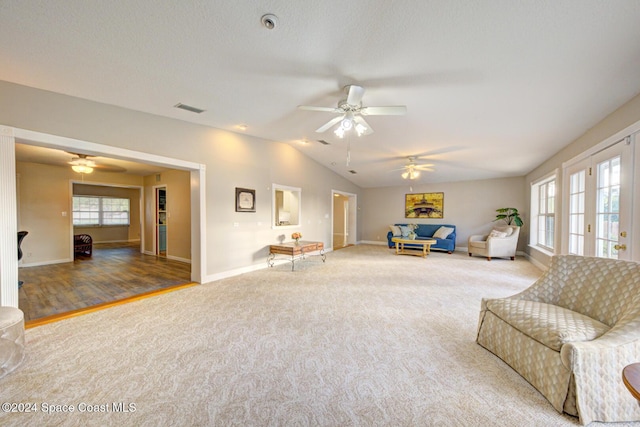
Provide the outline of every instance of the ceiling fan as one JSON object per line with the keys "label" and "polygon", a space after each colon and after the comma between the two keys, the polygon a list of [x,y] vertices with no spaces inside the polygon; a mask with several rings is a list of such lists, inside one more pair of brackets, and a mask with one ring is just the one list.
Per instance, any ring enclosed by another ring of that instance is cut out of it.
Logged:
{"label": "ceiling fan", "polygon": [[71,166],[72,170],[76,172],[85,174],[92,173],[94,169],[98,169],[104,172],[124,172],[127,170],[118,166],[99,164],[92,160],[88,157],[96,157],[90,155],[68,152],[75,156],[68,162]]}
{"label": "ceiling fan", "polygon": [[427,171],[431,172],[435,170],[432,168],[433,164],[416,163],[416,156],[408,156],[408,163],[401,168],[394,170],[396,171],[400,170],[404,172],[401,175],[403,179],[407,179],[411,180],[418,179],[420,175],[421,171]]}
{"label": "ceiling fan", "polygon": [[374,131],[362,116],[385,115],[404,115],[406,112],[406,106],[389,106],[367,107],[362,107],[362,100],[365,90],[363,87],[355,85],[348,85],[343,88],[348,98],[339,101],[337,108],[310,106],[298,106],[299,109],[304,110],[326,112],[340,114],[326,123],[315,131],[319,133],[324,132],[339,123],[340,125],[336,128],[335,133],[340,139],[349,131],[353,129],[358,136],[371,134]]}

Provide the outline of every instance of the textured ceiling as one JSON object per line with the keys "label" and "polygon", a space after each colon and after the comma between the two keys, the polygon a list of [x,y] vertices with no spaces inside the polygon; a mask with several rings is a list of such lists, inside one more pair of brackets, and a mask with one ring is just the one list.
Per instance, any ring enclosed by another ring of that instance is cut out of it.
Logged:
{"label": "textured ceiling", "polygon": [[[105,2],[78,0],[41,1],[7,0],[0,1],[0,79],[64,94],[238,132],[239,124],[247,124],[246,134],[290,144],[362,187],[405,185],[398,170],[411,155],[433,165],[434,172],[424,172],[418,182],[440,182],[524,175],[640,92],[640,2],[635,0],[503,1],[403,1],[327,0],[321,1],[247,0],[168,2],[144,0]],[[318,135],[315,130],[331,118],[332,114],[297,110],[297,105],[337,106],[343,85],[355,83],[365,87],[363,106],[407,105],[406,116],[366,117],[375,132],[367,137],[340,140],[330,131]],[[259,20],[267,12],[278,16],[277,28],[268,31]],[[179,102],[207,110],[200,115],[172,108]],[[321,145],[317,140],[324,139],[331,145]],[[350,165],[345,164],[350,146]]]}

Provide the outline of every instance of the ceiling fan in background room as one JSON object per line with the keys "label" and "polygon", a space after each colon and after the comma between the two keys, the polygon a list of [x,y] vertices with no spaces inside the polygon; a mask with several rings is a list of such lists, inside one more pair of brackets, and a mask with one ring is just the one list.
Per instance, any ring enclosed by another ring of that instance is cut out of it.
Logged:
{"label": "ceiling fan in background room", "polygon": [[421,163],[416,163],[416,156],[408,156],[408,163],[401,168],[392,171],[403,171],[401,175],[403,179],[415,180],[419,178],[422,171],[434,172],[433,164]]}
{"label": "ceiling fan in background room", "polygon": [[348,85],[343,88],[347,95],[346,99],[340,100],[336,108],[329,107],[307,106],[298,106],[299,109],[304,110],[334,113],[339,115],[326,123],[315,131],[321,133],[326,131],[335,125],[338,125],[334,132],[339,138],[343,138],[347,132],[353,130],[359,136],[372,134],[373,130],[362,116],[404,115],[407,111],[406,106],[380,106],[362,107],[362,100],[365,90],[363,87],[355,85]]}
{"label": "ceiling fan in background room", "polygon": [[72,170],[78,173],[87,174],[92,173],[95,168],[102,172],[126,172],[125,168],[119,166],[103,164],[98,164],[93,160],[89,159],[89,157],[97,157],[84,154],[75,153],[67,152],[75,156],[68,162],[71,166]]}

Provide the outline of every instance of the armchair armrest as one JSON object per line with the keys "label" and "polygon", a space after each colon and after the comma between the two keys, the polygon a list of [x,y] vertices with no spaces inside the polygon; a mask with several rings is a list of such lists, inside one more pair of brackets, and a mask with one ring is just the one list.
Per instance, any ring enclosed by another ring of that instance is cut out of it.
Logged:
{"label": "armchair armrest", "polygon": [[486,241],[488,237],[488,235],[486,234],[484,235],[472,235],[468,237],[469,241]]}
{"label": "armchair armrest", "polygon": [[[609,421],[606,412],[612,410],[619,414],[626,414],[629,420],[639,418],[640,410],[635,399],[629,394],[621,380],[622,369],[630,363],[637,362],[637,358],[640,353],[640,296],[636,295],[627,305],[626,309],[617,322],[610,330],[595,340],[567,344],[561,348],[561,359],[563,364],[572,370],[575,379],[577,402],[581,409],[580,414],[581,422],[585,425],[592,421]],[[600,403],[603,396],[616,396],[614,400],[616,408],[604,408]]]}

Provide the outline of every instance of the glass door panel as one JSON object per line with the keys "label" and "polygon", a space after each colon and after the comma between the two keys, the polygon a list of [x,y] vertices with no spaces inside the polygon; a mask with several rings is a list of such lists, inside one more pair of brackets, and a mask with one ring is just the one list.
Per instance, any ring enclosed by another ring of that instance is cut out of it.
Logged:
{"label": "glass door panel", "polygon": [[570,175],[570,182],[569,197],[570,201],[569,214],[569,243],[568,254],[584,255],[584,242],[585,230],[584,226],[585,210],[585,196],[586,188],[585,184],[586,170],[583,169]]}
{"label": "glass door panel", "polygon": [[633,174],[633,147],[635,134],[566,168],[567,187],[564,194],[568,199],[566,215],[566,231],[562,231],[566,252],[570,254],[619,259],[630,259],[630,253],[626,244],[631,241],[631,178]]}
{"label": "glass door panel", "polygon": [[617,247],[618,243],[619,223],[620,169],[620,155],[598,163],[597,168],[597,181],[598,183],[596,193],[597,200],[596,221],[596,252],[595,256],[600,257],[618,259],[618,253]]}

